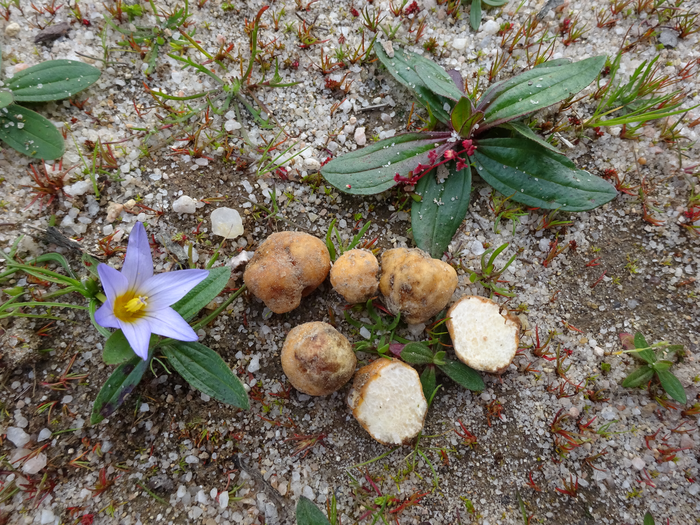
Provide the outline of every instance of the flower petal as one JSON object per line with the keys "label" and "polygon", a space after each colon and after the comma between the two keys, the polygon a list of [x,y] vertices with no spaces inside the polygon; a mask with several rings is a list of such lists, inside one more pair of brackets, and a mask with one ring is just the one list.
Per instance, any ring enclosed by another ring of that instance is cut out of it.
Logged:
{"label": "flower petal", "polygon": [[113,306],[112,302],[108,299],[95,313],[95,321],[101,326],[108,328],[120,328],[120,324],[113,311]]}
{"label": "flower petal", "polygon": [[138,291],[139,295],[143,295],[148,297],[148,311],[157,311],[172,305],[181,299],[193,288],[207,277],[209,273],[207,270],[201,270],[192,269],[188,270],[181,270],[159,274],[148,279]]}
{"label": "flower petal", "polygon": [[184,319],[176,312],[171,308],[167,307],[156,312],[146,317],[153,333],[181,341],[197,341],[198,337],[196,333]]}
{"label": "flower petal", "polygon": [[132,231],[129,238],[125,260],[122,269],[122,274],[127,278],[130,290],[139,290],[144,282],[148,279],[153,276],[153,263],[147,234],[142,223],[137,222]]}
{"label": "flower petal", "polygon": [[116,299],[118,297],[124,294],[128,289],[129,283],[126,277],[121,273],[115,269],[101,262],[98,266],[98,273],[103,287],[109,303],[113,303]]}
{"label": "flower petal", "polygon": [[144,360],[147,360],[151,333],[150,321],[145,317],[130,323],[120,321],[119,324],[128,342],[135,353]]}

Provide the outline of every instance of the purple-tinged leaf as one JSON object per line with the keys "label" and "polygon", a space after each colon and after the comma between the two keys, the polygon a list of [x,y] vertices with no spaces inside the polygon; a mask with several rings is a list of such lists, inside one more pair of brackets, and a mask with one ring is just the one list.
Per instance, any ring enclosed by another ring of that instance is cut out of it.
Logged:
{"label": "purple-tinged leaf", "polygon": [[380,193],[396,185],[395,174],[405,178],[419,165],[428,166],[432,164],[429,158],[430,151],[436,150],[438,159],[455,144],[446,141],[451,137],[451,133],[444,132],[440,133],[407,133],[377,142],[337,158],[322,167],[321,174],[333,186],[346,193],[366,195]]}
{"label": "purple-tinged leaf", "polygon": [[424,84],[415,69],[418,64],[435,64],[432,61],[417,54],[405,51],[398,47],[394,48],[394,57],[389,58],[381,46],[374,46],[375,54],[393,77],[413,93],[420,104],[429,109],[433,116],[446,125],[449,121],[449,113],[445,108],[445,103],[451,108],[453,102],[449,99],[436,94]]}

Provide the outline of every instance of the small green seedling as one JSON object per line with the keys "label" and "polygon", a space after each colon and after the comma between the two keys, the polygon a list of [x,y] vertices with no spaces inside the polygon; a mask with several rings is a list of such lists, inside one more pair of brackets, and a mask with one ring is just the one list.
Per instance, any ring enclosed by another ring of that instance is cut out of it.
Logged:
{"label": "small green seedling", "polygon": [[[357,234],[355,235],[350,243],[346,245],[343,241],[337,228],[335,227],[336,219],[333,219],[330,225],[325,238],[327,247],[332,261],[334,261],[345,252],[353,249],[358,246],[360,241],[371,225],[371,221],[366,222]],[[333,239],[334,235],[337,240],[337,249]]]}
{"label": "small green seedling", "polygon": [[[10,79],[5,82],[6,89],[0,89],[0,141],[19,152],[28,156],[48,160],[60,158],[65,150],[64,137],[52,122],[38,113],[25,107],[21,103],[35,103],[53,101],[69,98],[90,86],[99,79],[102,71],[92,66],[78,61],[66,60],[46,61],[18,72]],[[2,52],[0,48],[0,71],[2,68]]]}
{"label": "small green seedling", "polygon": [[670,371],[673,361],[667,359],[683,349],[683,345],[672,345],[664,341],[658,342],[650,346],[641,333],[637,332],[634,336],[624,333],[620,335],[623,347],[627,350],[618,353],[630,353],[645,364],[639,367],[624,379],[622,386],[628,388],[639,387],[649,382],[656,376],[665,392],[678,402],[685,404],[687,400],[686,394],[682,385],[676,376]]}
{"label": "small green seedling", "polygon": [[[499,270],[495,270],[495,259],[510,245],[506,242],[495,250],[491,249],[486,250],[482,255],[481,260],[481,271],[476,271],[470,270],[470,283],[478,283],[490,291],[492,299],[494,294],[510,297],[514,297],[514,294],[499,286],[498,285],[500,277],[507,268],[513,263],[517,256],[517,253],[513,255],[505,265]],[[493,251],[487,262],[486,257]]]}

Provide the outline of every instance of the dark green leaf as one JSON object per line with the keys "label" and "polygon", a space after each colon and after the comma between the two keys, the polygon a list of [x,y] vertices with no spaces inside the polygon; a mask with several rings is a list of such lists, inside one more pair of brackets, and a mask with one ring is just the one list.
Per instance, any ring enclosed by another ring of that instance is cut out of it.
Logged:
{"label": "dark green leaf", "polygon": [[400,354],[401,359],[410,364],[414,365],[429,364],[433,362],[434,355],[432,350],[424,344],[416,342],[412,342],[405,345]]}
{"label": "dark green leaf", "polygon": [[437,149],[438,158],[454,144],[444,142],[450,137],[450,133],[407,133],[374,143],[335,159],[322,167],[321,173],[328,182],[343,192],[366,195],[379,193],[396,185],[394,178],[396,174],[405,177],[420,164],[427,166],[431,164],[428,157],[430,151]]}
{"label": "dark green leaf", "polygon": [[444,351],[438,351],[435,355],[433,361],[434,364],[438,365],[442,365],[446,363],[446,352]]}
{"label": "dark green leaf", "polygon": [[[412,203],[411,212],[411,221],[414,239],[418,247],[427,252],[434,258],[441,258],[464,219],[468,210],[471,190],[471,168],[456,171],[456,162],[451,161],[424,175],[416,186],[416,193],[422,196],[421,201]],[[446,177],[442,183],[438,183],[436,179],[436,171],[439,177]]]}
{"label": "dark green leaf", "polygon": [[44,62],[19,72],[10,80],[7,87],[13,91],[15,100],[27,102],[39,102],[59,100],[71,97],[91,85],[99,79],[101,71],[95,67],[78,61],[66,60],[61,59]]}
{"label": "dark green leaf", "polygon": [[636,349],[644,349],[638,352],[633,352],[633,355],[639,359],[650,364],[654,363],[657,359],[655,353],[649,346],[645,338],[641,332],[636,332],[634,338],[634,345]]}
{"label": "dark green leaf", "polygon": [[431,399],[436,388],[436,374],[434,366],[427,366],[423,371],[420,377],[422,387],[424,396],[429,403]]}
{"label": "dark green leaf", "polygon": [[0,91],[0,109],[4,108],[13,103],[14,100],[13,95],[11,91]]}
{"label": "dark green leaf", "polygon": [[64,141],[63,137],[56,127],[49,120],[35,112],[14,103],[0,111],[0,140],[19,152],[27,156],[49,160],[60,158],[64,152]]}
{"label": "dark green leaf", "polygon": [[472,391],[482,391],[485,387],[482,377],[473,369],[459,361],[447,360],[447,362],[439,367],[444,373],[454,381],[463,387]]}
{"label": "dark green leaf", "polygon": [[658,361],[657,361],[650,365],[656,371],[664,371],[669,370],[669,369],[673,364],[671,361],[664,360]]}
{"label": "dark green leaf", "polygon": [[559,64],[555,66],[535,68],[492,86],[482,97],[477,108],[484,111],[484,121],[479,130],[480,134],[490,128],[552,105],[578,93],[596,79],[606,60],[606,56],[598,56],[573,63]]}
{"label": "dark green leaf", "polygon": [[[118,329],[110,335],[105,343],[102,357],[104,362],[109,365],[113,365],[120,364],[134,357],[134,353],[121,329]],[[152,335],[148,347],[153,348],[155,344],[159,339],[157,335]]]}
{"label": "dark green leaf", "polygon": [[643,525],[655,525],[655,522],[653,517],[650,512],[646,512],[644,516],[644,518]]}
{"label": "dark green leaf", "polygon": [[682,385],[676,376],[672,373],[668,371],[657,371],[656,373],[660,381],[661,385],[668,395],[669,395],[675,400],[686,405],[687,399],[685,391]]}
{"label": "dark green leaf", "polygon": [[523,137],[533,141],[542,146],[556,153],[560,153],[558,149],[538,135],[528,126],[521,122],[517,121],[513,121],[503,125],[501,128],[509,129],[517,133]]}
{"label": "dark green leaf", "polygon": [[635,370],[622,381],[622,386],[626,388],[635,388],[639,386],[648,382],[653,377],[654,371],[649,365],[643,365]]}
{"label": "dark green leaf", "polygon": [[163,352],[173,367],[190,385],[213,398],[225,403],[247,410],[249,406],[248,396],[242,383],[231,371],[229,367],[217,353],[207,347],[196,342],[187,342],[175,341],[163,347]]}
{"label": "dark green leaf", "polygon": [[479,29],[482,17],[481,0],[472,0],[470,14],[470,26],[474,31],[478,31]]}
{"label": "dark green leaf", "polygon": [[133,358],[119,366],[108,379],[100,391],[94,403],[90,421],[91,424],[96,424],[108,417],[123,403],[126,396],[131,393],[141,380],[148,367],[149,360],[142,360],[139,356],[134,356]]}
{"label": "dark green leaf", "polygon": [[390,59],[381,46],[374,46],[375,54],[393,77],[412,92],[420,104],[427,108],[429,107],[432,114],[440,121],[446,125],[449,121],[449,113],[444,108],[446,103],[451,107],[453,103],[447,99],[432,92],[422,81],[415,70],[417,64],[433,63],[430,60],[414,53],[408,52],[396,47],[394,49],[394,57]]}
{"label": "dark green leaf", "polygon": [[473,158],[480,176],[500,193],[528,206],[546,209],[560,209],[569,212],[590,210],[611,201],[617,194],[615,188],[604,180],[577,168],[574,163],[562,155],[553,152],[527,139],[513,138],[489,138],[477,141],[477,150]]}
{"label": "dark green leaf", "polygon": [[301,496],[297,504],[296,511],[296,525],[330,525],[330,523],[321,510],[310,500],[304,496]]}
{"label": "dark green leaf", "polygon": [[442,67],[430,60],[426,60],[416,64],[415,71],[426,87],[436,94],[454,101],[460,100],[464,95],[462,91],[457,87],[453,80]]}
{"label": "dark green leaf", "polygon": [[648,348],[649,346],[644,336],[641,332],[636,332],[634,336],[634,344],[636,348]]}
{"label": "dark green leaf", "polygon": [[203,308],[219,295],[230,279],[231,271],[230,267],[218,267],[209,270],[208,276],[191,290],[186,296],[171,307],[182,316],[187,322],[193,317]]}

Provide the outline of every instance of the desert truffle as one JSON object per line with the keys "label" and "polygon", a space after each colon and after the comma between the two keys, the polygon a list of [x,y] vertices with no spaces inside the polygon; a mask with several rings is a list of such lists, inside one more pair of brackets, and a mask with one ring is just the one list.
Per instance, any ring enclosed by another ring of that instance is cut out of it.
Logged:
{"label": "desert truffle", "polygon": [[520,325],[519,320],[511,314],[503,315],[498,304],[491,300],[477,296],[465,296],[455,303],[448,312],[447,328],[452,339],[453,347],[458,358],[473,369],[498,374],[503,373],[511,363],[518,349]]}
{"label": "desert truffle", "polygon": [[401,313],[405,321],[411,324],[425,322],[438,313],[447,305],[458,284],[457,274],[453,267],[442,261],[431,258],[429,254],[419,249],[396,248],[384,252],[381,259],[382,265],[382,273],[380,281],[380,291],[385,297],[387,306],[393,314]]}
{"label": "desert truffle", "polygon": [[410,366],[400,361],[381,358],[357,371],[347,402],[357,420],[374,439],[386,445],[408,444],[422,430],[428,404],[425,398],[418,373]]}
{"label": "desert truffle", "polygon": [[328,395],[338,390],[350,380],[355,370],[356,358],[351,345],[347,339],[330,325],[323,322],[309,322],[293,328],[289,333],[285,341],[281,354],[282,368],[292,385],[301,392],[313,396],[321,396]]}
{"label": "desert truffle", "polygon": [[261,244],[248,264],[244,274],[244,281],[246,285],[255,296],[263,301],[270,310],[277,314],[288,312],[299,306],[301,299],[315,290],[325,279],[330,269],[330,257],[324,242],[308,234],[300,232],[279,232],[271,235]]}
{"label": "desert truffle", "polygon": [[379,264],[373,253],[368,250],[355,249],[343,253],[335,262],[330,272],[330,278],[333,288],[350,304],[364,303],[376,294],[379,284]]}

